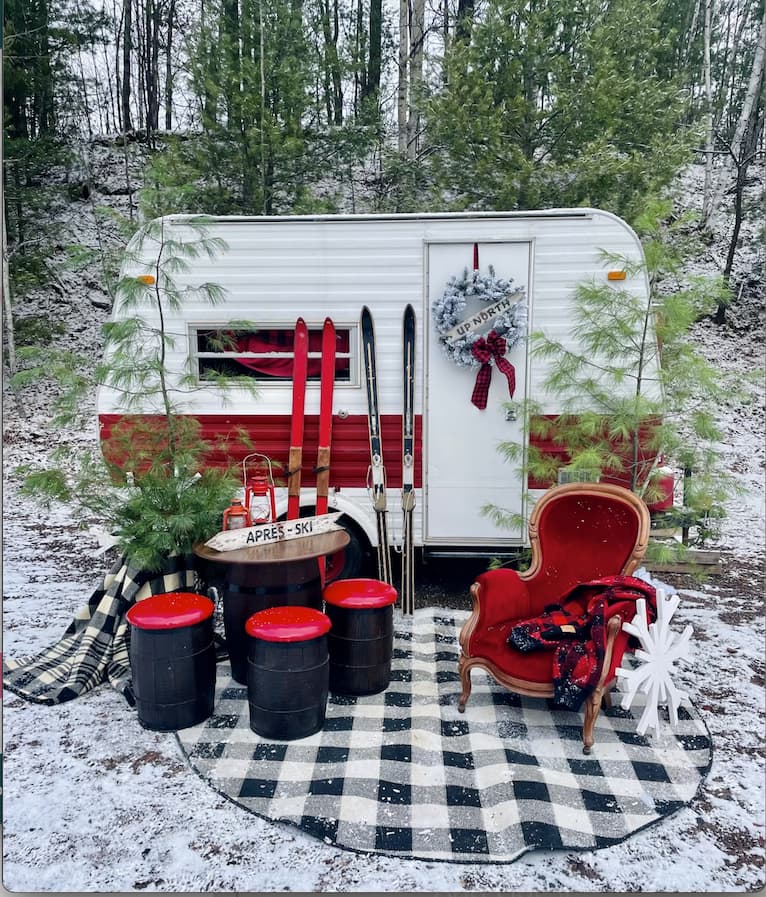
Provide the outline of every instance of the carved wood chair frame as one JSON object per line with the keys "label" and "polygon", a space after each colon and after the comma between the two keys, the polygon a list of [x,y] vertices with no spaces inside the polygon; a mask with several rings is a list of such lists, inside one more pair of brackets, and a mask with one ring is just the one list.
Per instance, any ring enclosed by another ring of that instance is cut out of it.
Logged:
{"label": "carved wood chair frame", "polygon": [[[562,496],[573,492],[584,497],[602,497],[611,495],[618,501],[634,509],[638,520],[637,537],[632,552],[620,572],[625,575],[631,575],[642,561],[647,548],[650,530],[650,515],[647,507],[641,498],[623,487],[602,483],[570,483],[550,488],[536,503],[530,516],[528,527],[532,556],[530,567],[517,575],[522,582],[532,579],[541,569],[543,560],[539,529],[540,517],[547,506]],[[471,615],[462,628],[459,637],[460,649],[459,668],[462,690],[458,705],[459,712],[463,713],[471,691],[471,669],[478,668],[486,670],[499,685],[514,693],[537,698],[552,698],[554,694],[553,684],[525,680],[507,674],[488,658],[470,656],[468,647],[471,635],[479,621],[481,594],[480,584],[475,582],[470,589],[473,607]],[[622,627],[622,618],[618,614],[608,620],[605,653],[601,676],[594,690],[584,703],[584,719],[582,731],[583,753],[589,754],[594,742],[593,731],[601,706],[611,707],[610,690],[614,680],[606,681],[611,664],[616,638]]]}

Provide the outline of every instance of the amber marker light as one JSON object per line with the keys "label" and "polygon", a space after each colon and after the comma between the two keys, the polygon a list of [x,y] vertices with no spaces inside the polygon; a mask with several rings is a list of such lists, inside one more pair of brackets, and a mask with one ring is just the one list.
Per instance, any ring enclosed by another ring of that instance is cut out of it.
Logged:
{"label": "amber marker light", "polygon": [[612,281],[621,281],[626,279],[626,270],[612,270],[607,273],[607,280]]}

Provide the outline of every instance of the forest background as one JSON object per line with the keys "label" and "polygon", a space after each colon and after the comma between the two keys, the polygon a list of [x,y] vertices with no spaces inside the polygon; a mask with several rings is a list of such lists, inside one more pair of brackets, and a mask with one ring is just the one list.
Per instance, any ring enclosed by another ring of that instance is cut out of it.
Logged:
{"label": "forest background", "polygon": [[[663,241],[690,261],[679,275],[667,273],[659,287],[672,292],[689,272],[717,277],[720,300],[697,325],[694,338],[722,374],[763,376],[764,0],[432,0],[393,4],[374,0],[6,0],[4,7],[3,310],[5,490],[3,632],[9,656],[39,652],[68,625],[104,560],[85,548],[69,514],[46,512],[20,492],[15,463],[39,464],[55,446],[92,446],[96,441],[92,394],[82,408],[89,426],[52,436],[50,388],[9,386],[8,372],[25,373],[27,350],[44,346],[53,362],[62,346],[95,364],[126,240],[148,217],[167,212],[260,214],[518,209],[587,204],[618,212],[638,229],[658,211]],[[406,864],[385,857],[345,855],[245,814],[189,774],[171,737],[121,722],[122,697],[104,688],[46,714],[6,692],[4,702],[4,882],[15,890],[240,890],[333,890],[460,891],[750,890],[762,887],[764,866],[763,731],[762,391],[748,405],[734,400],[715,409],[726,427],[727,461],[746,487],[731,498],[726,575],[684,595],[683,623],[692,622],[700,649],[682,681],[703,711],[715,744],[714,766],[692,806],[621,845],[589,854],[536,855],[508,867]],[[440,584],[425,599],[442,601],[446,588]]]}
{"label": "forest background", "polygon": [[[716,312],[717,322],[762,280],[762,270],[736,269],[741,220],[758,212],[743,200],[750,167],[764,152],[764,54],[766,23],[763,0],[428,0],[259,0],[6,0],[4,11],[4,338],[7,368],[17,368],[16,345],[41,341],[40,322],[24,314],[25,295],[98,256],[106,292],[111,295],[124,242],[144,219],[165,213],[258,214],[503,210],[590,205],[613,211],[635,224],[690,160],[705,163],[702,212],[692,227],[694,239],[710,242],[723,195],[734,193],[735,219],[719,274],[724,288]],[[105,140],[121,146],[125,155],[124,213],[91,202],[91,213],[105,235],[97,249],[59,243],[50,209],[73,198],[92,199],[92,148]],[[130,182],[139,160],[141,190]]]}

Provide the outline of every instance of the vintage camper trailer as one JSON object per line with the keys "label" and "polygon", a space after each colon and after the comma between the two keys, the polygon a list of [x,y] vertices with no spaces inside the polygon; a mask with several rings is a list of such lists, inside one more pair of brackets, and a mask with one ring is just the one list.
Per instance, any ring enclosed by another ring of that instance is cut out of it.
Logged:
{"label": "vintage camper trailer", "polygon": [[[376,525],[368,488],[369,440],[360,322],[360,310],[367,305],[374,319],[384,467],[386,471],[390,538],[397,543],[401,536],[402,433],[402,314],[408,303],[416,313],[415,404],[415,544],[432,553],[503,554],[524,545],[526,531],[500,528],[481,510],[488,502],[521,513],[546,484],[526,483],[497,449],[500,442],[523,440],[522,424],[508,409],[509,379],[495,366],[483,410],[471,401],[478,374],[457,351],[445,351],[444,320],[460,328],[472,315],[480,331],[482,313],[492,306],[483,295],[453,321],[441,301],[449,283],[468,271],[493,271],[496,279],[510,283],[517,324],[526,333],[540,329],[556,339],[572,341],[572,296],[577,285],[585,280],[608,281],[603,251],[640,263],[643,251],[634,232],[615,215],[592,209],[563,209],[537,212],[214,218],[207,231],[226,245],[213,259],[201,254],[177,275],[180,286],[212,281],[223,290],[224,301],[212,306],[191,296],[176,309],[164,308],[166,328],[175,336],[165,361],[172,372],[196,372],[199,388],[178,398],[183,411],[201,421],[204,434],[219,445],[208,461],[216,465],[239,459],[246,450],[263,453],[284,471],[288,456],[291,408],[292,334],[300,316],[309,326],[309,364],[306,403],[301,506],[309,514],[315,501],[312,468],[316,456],[319,403],[319,353],[323,320],[329,315],[337,328],[330,481],[330,510],[342,511],[341,521],[353,535],[345,573],[353,572],[358,554],[376,543]],[[547,370],[531,357],[523,333],[504,355],[515,376],[515,401],[532,394],[542,401],[544,413],[556,414],[554,399],[539,394]],[[237,371],[258,379],[259,398],[234,390],[226,403],[209,375],[213,371]],[[114,390],[100,390],[97,412],[103,440],[125,413]],[[152,275],[161,247],[150,241],[122,273],[128,276]],[[642,270],[619,282],[619,288],[646,298],[649,284]],[[164,218],[167,239],[184,232],[184,217]],[[210,335],[226,331],[235,335],[236,344],[223,345]],[[286,489],[277,490],[277,514],[284,514],[287,504]],[[255,448],[245,449],[235,434],[246,431]],[[156,313],[149,305],[140,312],[147,318]]]}

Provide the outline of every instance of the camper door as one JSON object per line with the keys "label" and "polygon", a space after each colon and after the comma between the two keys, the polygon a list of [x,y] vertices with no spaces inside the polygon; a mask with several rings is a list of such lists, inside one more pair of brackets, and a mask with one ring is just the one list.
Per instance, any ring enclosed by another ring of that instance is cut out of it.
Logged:
{"label": "camper door", "polygon": [[[480,274],[489,275],[491,266],[496,280],[511,281],[511,301],[526,303],[526,331],[531,317],[531,242],[429,243],[426,248],[427,275],[426,394],[425,445],[425,544],[430,545],[509,545],[524,542],[523,527],[501,528],[482,509],[489,504],[521,515],[524,489],[517,466],[509,462],[498,449],[500,442],[523,442],[522,421],[505,408],[510,399],[509,382],[495,356],[490,363],[491,377],[484,410],[471,401],[481,367],[468,366],[448,344],[446,351],[436,327],[455,321],[455,333],[477,333],[486,340],[493,322],[484,320],[497,304],[484,296],[467,298],[465,308],[456,314],[444,314],[441,304],[451,278],[472,272],[477,262]],[[515,375],[514,401],[524,401],[527,387],[527,341],[523,337],[503,356]]]}

